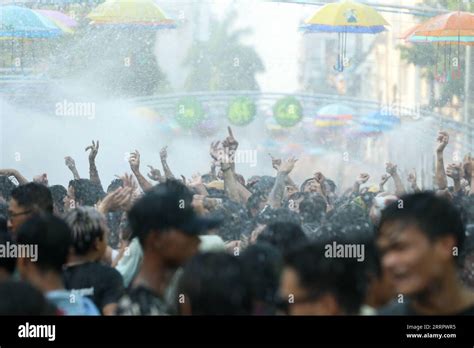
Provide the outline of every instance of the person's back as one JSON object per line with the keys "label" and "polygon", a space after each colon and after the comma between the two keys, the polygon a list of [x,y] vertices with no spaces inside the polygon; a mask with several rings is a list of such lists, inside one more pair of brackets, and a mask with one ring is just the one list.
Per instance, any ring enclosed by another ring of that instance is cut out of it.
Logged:
{"label": "person's back", "polygon": [[69,258],[69,262],[66,266],[63,272],[63,277],[66,288],[70,290],[75,294],[85,296],[91,299],[101,311],[105,315],[110,315],[115,313],[117,303],[124,291],[123,279],[119,272],[115,269],[108,265],[104,264],[100,261],[103,257],[107,246],[107,242],[108,228],[104,216],[92,207],[79,207],[68,212],[65,217],[65,221],[69,226],[71,231],[72,245],[72,252]]}
{"label": "person's back", "polygon": [[179,303],[179,312],[183,315],[250,315],[253,309],[253,305],[251,289],[251,285],[240,259],[236,257],[223,252],[211,252],[195,255],[184,268],[183,273],[179,281],[177,293],[181,295],[176,299]]}
{"label": "person's back", "polygon": [[[122,278],[119,272],[113,268],[100,262],[96,261],[94,262],[86,262],[81,264],[68,266],[63,270],[63,277],[66,288],[70,290],[74,294],[84,296],[89,298],[95,303],[98,308],[105,308],[111,304],[116,304],[118,300],[123,294],[124,287]],[[114,307],[111,311],[115,311]]]}
{"label": "person's back", "polygon": [[200,241],[198,235],[207,230],[217,227],[218,221],[198,217],[191,205],[192,195],[184,185],[174,180],[167,180],[166,182],[158,185],[148,192],[134,204],[128,215],[130,226],[134,236],[138,238],[143,251],[142,263],[139,271],[126,293],[119,302],[117,311],[117,315],[165,315],[169,312],[165,301],[166,291],[177,269],[187,262],[198,250]]}
{"label": "person's back", "polygon": [[16,316],[25,315],[32,315],[36,316],[41,315],[62,315],[63,311],[60,310],[49,301],[45,297],[40,291],[27,282],[10,280],[0,282],[0,315],[12,315]]}
{"label": "person's back", "polygon": [[98,315],[99,312],[91,300],[66,290],[62,278],[62,269],[66,261],[71,245],[71,233],[69,228],[65,222],[54,216],[47,214],[34,215],[22,225],[18,231],[18,236],[17,240],[18,244],[28,248],[34,247],[27,256],[18,258],[17,267],[21,278],[27,281],[39,290],[66,315]]}

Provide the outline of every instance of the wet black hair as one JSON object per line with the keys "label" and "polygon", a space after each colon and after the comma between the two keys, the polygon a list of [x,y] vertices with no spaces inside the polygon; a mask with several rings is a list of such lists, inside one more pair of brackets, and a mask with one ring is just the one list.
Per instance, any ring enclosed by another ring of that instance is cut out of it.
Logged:
{"label": "wet black hair", "polygon": [[117,179],[113,179],[107,188],[107,193],[113,192],[114,191],[121,187],[123,187],[123,181],[122,179],[116,178]]}
{"label": "wet black hair", "polygon": [[67,195],[67,190],[64,186],[60,185],[54,185],[49,187],[49,188],[51,192],[53,201],[53,205],[59,213],[64,213],[64,199]]}
{"label": "wet black hair", "polygon": [[284,255],[292,249],[308,242],[308,239],[306,235],[303,231],[300,225],[290,222],[277,222],[269,224],[265,227],[263,231],[259,234],[257,238],[257,242],[263,242],[268,243],[273,246],[278,250]]}
{"label": "wet black hair", "polygon": [[223,204],[209,214],[213,218],[222,220],[222,223],[218,229],[217,234],[225,241],[239,240],[243,231],[243,225],[250,220],[250,217],[247,210],[245,206],[241,204],[227,199],[228,200],[223,200]]}
{"label": "wet black hair", "polygon": [[320,223],[323,219],[325,215],[326,211],[326,202],[323,197],[319,194],[313,193],[305,193],[303,199],[299,205],[299,210],[302,220],[306,223],[313,223],[315,222]]}
{"label": "wet black hair", "polygon": [[[13,244],[11,236],[8,231],[7,228],[7,221],[5,217],[1,216],[0,217],[0,245],[7,245],[7,243],[11,243]],[[10,257],[0,257],[0,268],[6,270],[11,276],[14,272],[16,267],[16,258]]]}
{"label": "wet black hair", "polygon": [[53,200],[51,192],[48,187],[38,183],[31,182],[26,184],[19,186],[12,190],[11,194],[11,198],[15,200],[19,205],[27,209],[34,210],[40,212],[53,213]]}
{"label": "wet black hair", "polygon": [[248,198],[246,205],[249,213],[252,213],[253,210],[259,210],[259,208],[260,204],[268,199],[267,195],[264,192],[257,190]]}
{"label": "wet black hair", "polygon": [[[442,236],[451,235],[455,237],[458,250],[460,255],[462,253],[465,236],[465,225],[460,210],[448,200],[442,197],[437,196],[432,191],[405,195],[397,201],[391,203],[382,211],[380,220],[377,231],[379,233],[384,224],[397,221],[402,221],[417,226],[426,236],[429,240],[433,241]],[[456,262],[460,262],[460,258],[456,258]],[[403,204],[402,208],[399,204]]]}
{"label": "wet black hair", "polygon": [[12,190],[17,187],[9,178],[8,176],[0,176],[0,196],[1,196],[7,201],[10,199]]}
{"label": "wet black hair", "polygon": [[261,176],[259,180],[253,186],[252,184],[252,188],[251,193],[258,192],[259,192],[265,195],[268,195],[271,191],[275,183],[276,178],[275,177],[267,176]]}
{"label": "wet black hair", "polygon": [[348,225],[354,223],[354,221],[369,221],[368,211],[354,203],[347,203],[340,206],[336,209],[330,214],[328,214],[329,221],[337,221],[343,224],[347,224]]}
{"label": "wet black hair", "polygon": [[365,298],[367,286],[367,280],[363,269],[355,258],[334,258],[325,256],[326,248],[326,244],[319,242],[313,242],[294,249],[285,256],[285,266],[295,271],[299,279],[299,283],[312,296],[319,294],[332,294],[343,311],[347,314],[358,314]]}
{"label": "wet black hair", "polygon": [[88,179],[77,179],[69,181],[69,186],[73,187],[74,189],[75,200],[78,205],[87,206],[95,206],[95,204],[105,196],[105,194],[100,184],[93,182]]}
{"label": "wet black hair", "polygon": [[67,224],[59,218],[49,214],[42,213],[35,215],[22,224],[18,232],[17,240],[18,244],[37,245],[37,259],[35,264],[41,271],[53,271],[61,273],[63,265],[66,263],[72,243],[71,232]]}
{"label": "wet black hair", "polygon": [[48,316],[57,314],[57,310],[55,306],[49,302],[41,292],[30,284],[26,282],[20,281],[9,280],[0,283],[0,315],[11,316],[41,316],[46,315]]}
{"label": "wet black hair", "polygon": [[254,303],[259,303],[260,308],[255,308],[258,312],[253,314],[274,315],[276,312],[276,303],[280,277],[283,265],[283,259],[281,254],[276,248],[265,242],[260,242],[250,246],[239,256],[251,288],[252,295]]}
{"label": "wet black hair", "polygon": [[252,312],[252,296],[246,273],[238,257],[233,256],[223,252],[211,252],[195,255],[184,268],[183,272],[178,284],[178,294],[184,294],[186,300],[190,304],[193,315],[250,315]]}
{"label": "wet black hair", "polygon": [[7,219],[8,211],[8,204],[6,203],[1,203],[0,201],[0,219],[1,217],[5,218],[5,220]]}
{"label": "wet black hair", "polygon": [[362,219],[354,220],[353,223],[348,224],[344,222],[333,220],[324,224],[319,231],[319,242],[332,243],[333,240],[344,243],[364,246],[364,260],[359,263],[363,266],[368,276],[381,276],[381,271],[380,256],[376,247],[375,240],[375,228],[370,220]]}
{"label": "wet black hair", "polygon": [[138,237],[141,245],[144,246],[147,236],[154,231],[162,232],[172,227],[184,228],[182,218],[192,218],[194,212],[192,209],[192,195],[189,189],[182,183],[176,180],[168,180],[163,183],[158,184],[148,191],[136,202],[128,213],[128,219],[133,237]]}
{"label": "wet black hair", "polygon": [[330,191],[334,193],[336,191],[337,187],[334,181],[330,179],[327,179],[325,180],[328,185],[330,189]]}
{"label": "wet black hair", "polygon": [[282,208],[274,209],[267,205],[255,218],[256,223],[261,224],[267,225],[273,223],[281,222],[285,222],[292,223],[297,225],[301,224],[301,220],[300,215],[286,208]]}
{"label": "wet black hair", "polygon": [[306,186],[311,180],[316,180],[313,178],[309,178],[305,180],[304,180],[300,187],[300,192],[304,192],[304,190]]}

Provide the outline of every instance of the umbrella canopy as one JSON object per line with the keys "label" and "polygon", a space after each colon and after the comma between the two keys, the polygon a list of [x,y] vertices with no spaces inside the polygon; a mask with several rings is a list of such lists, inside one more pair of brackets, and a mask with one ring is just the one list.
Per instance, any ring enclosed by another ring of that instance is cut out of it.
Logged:
{"label": "umbrella canopy", "polygon": [[308,19],[302,27],[303,30],[313,32],[332,32],[345,33],[349,32],[356,33],[370,33],[374,34],[386,30],[384,26],[389,24],[377,11],[369,6],[349,0],[327,4],[317,11],[313,16]]}
{"label": "umbrella canopy", "polygon": [[[433,43],[437,44],[436,58],[435,79],[442,84],[452,79],[461,79],[460,57],[460,45],[468,46],[474,45],[474,14],[468,12],[456,11],[434,17],[423,23],[416,25],[405,33],[402,37],[413,43]],[[444,61],[442,74],[438,74],[438,57],[441,45],[444,49]],[[452,53],[452,49],[451,45],[457,45],[457,64],[454,70],[451,63]]]}
{"label": "umbrella canopy", "polygon": [[431,43],[448,44],[474,45],[474,36],[442,36],[438,37],[430,36],[414,36],[408,37],[408,41],[414,43]]}
{"label": "umbrella canopy", "polygon": [[340,72],[344,71],[344,67],[347,63],[346,53],[347,33],[366,33],[375,34],[386,30],[385,26],[389,23],[374,9],[369,6],[350,0],[345,0],[340,2],[327,4],[320,9],[299,28],[307,33],[315,32],[334,33],[338,33],[338,56],[337,63],[334,67],[335,70]]}
{"label": "umbrella canopy", "polygon": [[472,45],[474,41],[474,15],[466,12],[452,12],[450,13],[435,17],[423,23],[415,25],[402,34],[399,38],[415,43],[430,43],[451,44]]}
{"label": "umbrella canopy", "polygon": [[49,38],[58,37],[64,33],[49,19],[27,8],[18,6],[9,5],[9,6],[0,6],[0,37],[7,38]]}
{"label": "umbrella canopy", "polygon": [[133,1],[127,0],[108,0],[96,8],[86,17],[93,21],[93,24],[105,24],[119,26],[129,26],[161,28],[174,28],[175,26],[174,21],[168,18],[154,0],[137,0]]}
{"label": "umbrella canopy", "polygon": [[474,36],[474,14],[467,12],[458,11],[456,12],[452,12],[434,17],[423,23],[414,31],[413,35],[418,36]]}
{"label": "umbrella canopy", "polygon": [[360,120],[360,127],[359,129],[361,132],[372,133],[388,131],[392,129],[401,123],[399,118],[393,115],[383,111],[377,111],[365,117]]}
{"label": "umbrella canopy", "polygon": [[411,27],[407,30],[405,31],[398,37],[399,39],[408,40],[415,32],[419,28],[421,24],[420,23]]}
{"label": "umbrella canopy", "polygon": [[347,134],[349,137],[370,136],[377,136],[384,132],[390,131],[397,126],[401,124],[400,118],[391,114],[384,110],[379,110],[360,119],[359,123],[355,127],[350,129]]}
{"label": "umbrella canopy", "polygon": [[317,115],[314,120],[314,124],[316,127],[320,127],[324,128],[329,127],[337,127],[346,126],[352,119],[355,113],[355,110],[345,105],[341,104],[330,104],[321,108],[317,113]]}
{"label": "umbrella canopy", "polygon": [[48,18],[49,19],[57,26],[63,30],[64,32],[71,33],[73,32],[73,28],[77,26],[77,22],[76,20],[61,12],[52,10],[33,10],[43,16]]}

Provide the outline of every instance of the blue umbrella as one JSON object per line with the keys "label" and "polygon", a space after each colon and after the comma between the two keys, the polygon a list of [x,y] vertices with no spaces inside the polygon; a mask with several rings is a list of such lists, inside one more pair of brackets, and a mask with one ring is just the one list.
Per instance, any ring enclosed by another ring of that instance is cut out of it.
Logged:
{"label": "blue umbrella", "polygon": [[393,115],[383,111],[378,111],[362,118],[359,123],[359,127],[356,129],[355,133],[360,134],[376,134],[392,130],[394,128],[401,123],[399,118]]}
{"label": "blue umbrella", "polygon": [[393,115],[383,111],[377,111],[362,119],[362,123],[368,126],[371,126],[377,128],[381,131],[388,131],[400,124],[400,119]]}
{"label": "blue umbrella", "polygon": [[27,8],[18,6],[9,5],[9,6],[0,6],[0,38],[52,38],[60,36],[63,34],[62,30],[55,25],[51,20]]}

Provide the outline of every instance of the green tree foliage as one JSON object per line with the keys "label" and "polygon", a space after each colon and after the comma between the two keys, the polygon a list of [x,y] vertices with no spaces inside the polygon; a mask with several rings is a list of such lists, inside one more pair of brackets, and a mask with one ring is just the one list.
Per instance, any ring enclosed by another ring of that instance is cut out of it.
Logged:
{"label": "green tree foliage", "polygon": [[241,42],[242,38],[252,33],[251,29],[242,29],[236,30],[232,29],[236,19],[237,15],[235,11],[229,11],[223,21],[212,20],[210,26],[210,39],[204,42],[196,41],[191,47],[183,63],[184,66],[190,69],[185,86],[186,90],[191,91],[195,91],[238,90],[260,90],[256,79],[256,74],[264,71],[264,66],[262,61],[254,47],[246,45]]}

